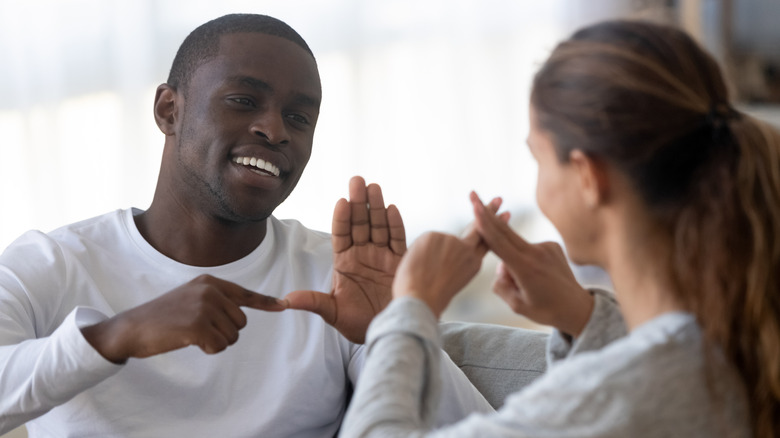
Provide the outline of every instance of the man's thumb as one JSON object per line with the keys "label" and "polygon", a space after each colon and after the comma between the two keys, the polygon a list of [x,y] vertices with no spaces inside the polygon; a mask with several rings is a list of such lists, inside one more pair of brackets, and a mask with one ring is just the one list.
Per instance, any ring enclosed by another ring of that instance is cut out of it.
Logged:
{"label": "man's thumb", "polygon": [[308,290],[297,290],[288,294],[284,299],[288,304],[289,309],[305,310],[319,315],[329,324],[333,325],[336,321],[337,317],[337,313],[334,298],[329,294]]}

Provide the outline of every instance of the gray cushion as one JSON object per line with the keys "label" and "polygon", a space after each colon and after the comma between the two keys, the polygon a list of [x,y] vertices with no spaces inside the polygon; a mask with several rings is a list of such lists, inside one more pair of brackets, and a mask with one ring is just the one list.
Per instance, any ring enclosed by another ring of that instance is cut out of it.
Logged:
{"label": "gray cushion", "polygon": [[545,372],[546,368],[545,348],[549,334],[538,331],[490,324],[458,322],[441,322],[440,327],[444,349],[491,405],[497,409],[503,404],[506,396],[521,389]]}

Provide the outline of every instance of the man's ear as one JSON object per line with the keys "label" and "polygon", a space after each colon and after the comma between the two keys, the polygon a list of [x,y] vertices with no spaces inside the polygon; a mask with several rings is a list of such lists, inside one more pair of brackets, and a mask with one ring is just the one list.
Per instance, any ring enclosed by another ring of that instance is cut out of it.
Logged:
{"label": "man's ear", "polygon": [[156,91],[154,106],[154,114],[155,120],[160,130],[166,135],[175,135],[175,130],[176,120],[178,116],[178,112],[177,91],[167,84],[161,84]]}
{"label": "man's ear", "polygon": [[569,161],[574,168],[579,179],[581,192],[586,205],[592,208],[607,202],[610,194],[610,182],[608,174],[608,170],[605,162],[586,154],[582,150],[575,149],[570,152]]}

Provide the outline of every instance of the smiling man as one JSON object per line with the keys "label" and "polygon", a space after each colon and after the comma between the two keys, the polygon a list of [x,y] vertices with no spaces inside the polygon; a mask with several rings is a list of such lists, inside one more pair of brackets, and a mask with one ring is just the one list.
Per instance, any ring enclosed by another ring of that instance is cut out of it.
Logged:
{"label": "smiling man", "polygon": [[[26,422],[30,436],[206,436],[323,437],[337,434],[352,387],[360,374],[364,353],[362,344],[369,321],[388,303],[393,275],[406,246],[402,220],[395,206],[385,207],[380,188],[357,177],[350,182],[350,200],[339,200],[334,211],[333,235],[308,230],[296,221],[275,219],[271,213],[294,189],[309,159],[322,94],[314,56],[302,38],[284,22],[262,15],[228,15],[204,24],[190,34],[178,51],[168,81],[157,89],[153,116],[166,139],[154,200],[148,208],[120,210],[45,233],[34,231],[24,234],[0,256],[0,434]],[[451,422],[471,411],[491,408],[451,362],[444,365],[446,401],[439,407],[439,422]]]}

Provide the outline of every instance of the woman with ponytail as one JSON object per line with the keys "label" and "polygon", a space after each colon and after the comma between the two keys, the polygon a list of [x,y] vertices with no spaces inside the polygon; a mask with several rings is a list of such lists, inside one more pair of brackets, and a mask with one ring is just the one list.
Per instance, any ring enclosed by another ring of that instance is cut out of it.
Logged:
{"label": "woman with ponytail", "polygon": [[[434,232],[419,238],[404,257],[395,279],[393,303],[373,321],[367,337],[369,356],[341,433],[346,436],[635,437],[780,437],[780,133],[734,108],[718,65],[685,33],[675,28],[641,22],[611,21],[584,28],[557,46],[535,77],[531,94],[529,147],[539,166],[536,197],[542,211],[559,231],[572,262],[599,265],[610,274],[628,334],[615,340],[620,328],[608,298],[577,286],[558,245],[528,243],[506,226],[507,213],[496,215],[497,201],[486,206],[472,193],[475,217],[474,231],[463,239]],[[549,341],[548,358],[555,362],[544,376],[512,397],[494,415],[476,414],[444,430],[430,431],[430,415],[437,402],[437,319],[452,297],[476,274],[486,250],[492,250],[502,261],[493,289],[517,312],[558,329]]]}

